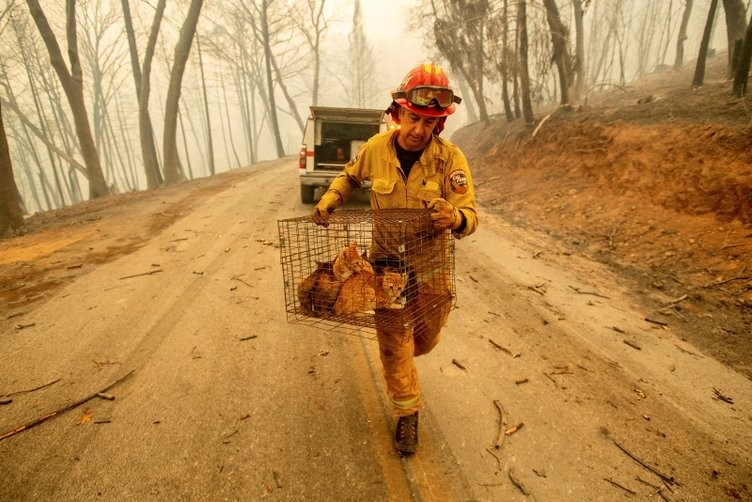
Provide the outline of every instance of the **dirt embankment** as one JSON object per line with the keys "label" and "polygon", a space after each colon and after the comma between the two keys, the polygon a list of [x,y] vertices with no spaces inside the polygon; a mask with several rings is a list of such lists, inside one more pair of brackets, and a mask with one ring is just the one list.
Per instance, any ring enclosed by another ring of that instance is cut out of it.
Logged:
{"label": "dirt embankment", "polygon": [[548,233],[566,245],[568,252],[584,254],[618,269],[634,291],[655,313],[657,318],[675,327],[688,339],[752,379],[752,99],[732,99],[729,83],[719,78],[694,91],[679,73],[652,78],[633,86],[604,93],[584,106],[542,114],[532,128],[526,129],[519,120],[510,123],[498,116],[489,124],[474,124],[456,132],[452,139],[462,146],[470,161],[480,202],[512,223]]}

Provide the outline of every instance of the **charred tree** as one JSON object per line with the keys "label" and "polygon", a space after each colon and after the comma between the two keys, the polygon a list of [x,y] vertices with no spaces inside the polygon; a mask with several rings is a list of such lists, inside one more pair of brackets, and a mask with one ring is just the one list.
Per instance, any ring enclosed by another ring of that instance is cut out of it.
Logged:
{"label": "charred tree", "polygon": [[34,21],[48,50],[51,65],[55,69],[67,98],[73,115],[75,127],[86,169],[89,183],[89,194],[92,199],[109,194],[109,191],[103,173],[88,118],[83,92],[83,75],[78,52],[75,9],[75,0],[66,0],[66,32],[68,44],[67,53],[70,60],[70,70],[66,65],[60,47],[43,11],[40,6],[38,0],[27,0],[27,4]]}
{"label": "charred tree", "polygon": [[684,63],[684,43],[687,39],[687,30],[693,4],[693,0],[685,0],[685,7],[677,39],[676,55],[674,65],[674,69],[680,69]]}
{"label": "charred tree", "polygon": [[530,82],[528,56],[527,12],[526,11],[526,0],[519,0],[518,4],[517,21],[517,28],[519,35],[519,48],[520,86],[520,90],[522,102],[522,111],[524,120],[527,126],[532,126],[534,120],[530,89]]}
{"label": "charred tree", "polygon": [[23,226],[23,215],[13,174],[9,148],[2,118],[2,106],[0,106],[0,235],[3,235],[10,230],[14,230]]}
{"label": "charred tree", "polygon": [[728,50],[728,67],[729,75],[734,75],[737,67],[740,60],[742,43],[747,29],[746,18],[746,10],[743,0],[723,0],[723,5],[725,14],[727,30]]}
{"label": "charred tree", "polygon": [[739,65],[734,79],[733,90],[735,96],[740,97],[745,96],[747,91],[750,68],[750,64],[752,63],[752,18],[750,18],[747,28],[745,37],[739,60]]}
{"label": "charred tree", "polygon": [[199,66],[200,71],[201,85],[203,92],[203,99],[206,118],[206,134],[207,150],[209,173],[213,176],[216,172],[214,149],[214,143],[212,135],[212,130],[210,116],[210,110],[205,76],[203,58],[199,34],[198,31],[195,35]]}
{"label": "charred tree", "polygon": [[165,106],[165,121],[163,139],[165,182],[169,184],[176,183],[185,177],[179,168],[179,159],[177,147],[177,122],[179,111],[179,102],[181,91],[182,79],[192,44],[202,6],[204,0],[192,0],[187,15],[181,28],[180,35],[176,46]]}
{"label": "charred tree", "polygon": [[[144,60],[144,72],[142,73],[130,11],[129,0],[122,0],[122,6],[124,14],[124,20],[129,47],[137,98],[139,102],[139,122],[141,149],[144,168],[148,188],[152,189],[158,187],[163,181],[159,166],[159,162],[154,137],[153,128],[148,108],[141,110],[141,100],[146,86],[146,101],[148,105],[149,83],[149,77],[153,47],[147,53]],[[158,28],[165,6],[165,0],[160,0],[157,6],[154,19]],[[144,73],[148,74],[144,85]],[[148,63],[149,72],[145,71]],[[155,35],[153,43],[157,41]]]}
{"label": "charred tree", "polygon": [[584,12],[582,0],[572,0],[574,12],[575,32],[575,55],[573,68],[574,78],[574,97],[578,100],[582,99],[586,91],[586,77],[585,54],[584,27]]}
{"label": "charred tree", "polygon": [[701,86],[704,82],[705,68],[707,56],[715,15],[717,8],[718,0],[712,0],[710,6],[703,36],[697,61],[694,77],[692,84],[694,87]]}
{"label": "charred tree", "polygon": [[561,94],[560,104],[565,105],[570,103],[572,80],[572,67],[571,60],[567,45],[568,35],[568,30],[561,20],[556,2],[556,0],[544,0],[546,11],[546,15],[552,39],[552,58],[557,67],[558,71]]}
{"label": "charred tree", "polygon": [[274,79],[272,67],[273,65],[272,61],[273,55],[270,43],[271,37],[268,15],[269,5],[268,0],[262,0],[259,15],[259,24],[257,35],[264,49],[265,77],[269,107],[269,114],[270,124],[275,142],[277,157],[280,158],[285,154],[280,131],[278,115],[278,110],[275,97]]}
{"label": "charred tree", "polygon": [[434,20],[433,29],[436,46],[443,57],[445,57],[454,71],[460,73],[469,86],[478,107],[480,120],[488,123],[489,117],[484,94],[484,47],[486,43],[486,22],[489,18],[490,8],[488,0],[443,0],[439,2],[431,0]]}
{"label": "charred tree", "polygon": [[515,117],[512,109],[508,86],[510,74],[510,62],[508,56],[509,52],[509,32],[508,13],[509,11],[508,0],[504,0],[503,6],[502,27],[502,54],[501,59],[502,69],[501,73],[502,83],[502,99],[504,106],[505,116],[508,122],[513,121]]}

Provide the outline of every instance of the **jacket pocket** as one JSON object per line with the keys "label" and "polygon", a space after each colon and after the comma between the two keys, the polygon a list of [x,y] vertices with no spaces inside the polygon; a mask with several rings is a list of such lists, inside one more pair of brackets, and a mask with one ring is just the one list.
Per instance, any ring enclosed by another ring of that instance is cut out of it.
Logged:
{"label": "jacket pocket", "polygon": [[376,193],[382,195],[387,195],[393,193],[396,184],[396,180],[385,179],[383,178],[373,179],[371,190]]}
{"label": "jacket pocket", "polygon": [[428,180],[424,184],[424,185],[419,188],[418,193],[418,198],[422,201],[427,203],[434,199],[442,196],[439,184],[435,181]]}

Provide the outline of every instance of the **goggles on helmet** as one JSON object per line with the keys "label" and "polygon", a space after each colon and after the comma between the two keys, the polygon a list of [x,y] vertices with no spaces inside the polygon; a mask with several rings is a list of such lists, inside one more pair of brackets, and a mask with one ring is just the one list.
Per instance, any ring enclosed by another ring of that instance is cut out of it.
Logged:
{"label": "goggles on helmet", "polygon": [[455,95],[452,90],[446,87],[436,86],[423,85],[416,86],[406,91],[401,90],[394,92],[392,96],[394,100],[401,99],[405,99],[414,105],[424,107],[435,105],[441,108],[446,108],[455,103],[460,104],[461,98]]}

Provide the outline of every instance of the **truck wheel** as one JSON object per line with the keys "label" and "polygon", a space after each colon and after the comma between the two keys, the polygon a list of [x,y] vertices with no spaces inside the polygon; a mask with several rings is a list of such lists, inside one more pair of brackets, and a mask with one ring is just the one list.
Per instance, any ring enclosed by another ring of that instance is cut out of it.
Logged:
{"label": "truck wheel", "polygon": [[308,185],[301,185],[300,188],[301,199],[302,203],[309,204],[313,203],[315,187]]}

